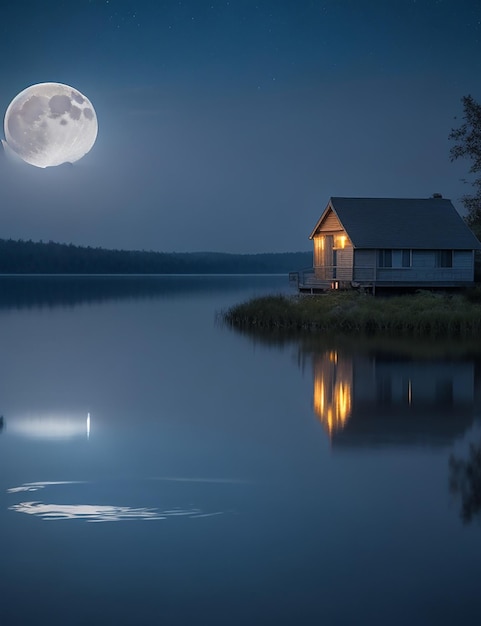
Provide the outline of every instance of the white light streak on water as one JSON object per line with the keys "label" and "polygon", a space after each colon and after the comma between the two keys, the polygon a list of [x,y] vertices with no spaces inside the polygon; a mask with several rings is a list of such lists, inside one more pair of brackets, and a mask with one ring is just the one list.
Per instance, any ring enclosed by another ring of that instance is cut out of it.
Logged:
{"label": "white light streak on water", "polygon": [[80,436],[85,436],[86,430],[88,438],[90,435],[90,412],[87,416],[87,424],[85,420],[85,414],[59,413],[48,412],[44,413],[37,413],[19,416],[13,416],[9,421],[9,433],[26,437],[38,439],[65,440]]}

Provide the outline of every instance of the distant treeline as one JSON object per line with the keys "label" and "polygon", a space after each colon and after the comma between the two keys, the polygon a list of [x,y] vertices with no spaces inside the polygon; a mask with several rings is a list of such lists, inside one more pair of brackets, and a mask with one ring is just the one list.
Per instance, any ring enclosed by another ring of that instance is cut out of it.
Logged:
{"label": "distant treeline", "polygon": [[235,254],[206,252],[184,253],[167,253],[148,251],[128,251],[76,246],[72,244],[49,243],[28,241],[0,240],[0,274],[184,274],[285,273],[312,266],[312,253],[307,252],[246,254]]}

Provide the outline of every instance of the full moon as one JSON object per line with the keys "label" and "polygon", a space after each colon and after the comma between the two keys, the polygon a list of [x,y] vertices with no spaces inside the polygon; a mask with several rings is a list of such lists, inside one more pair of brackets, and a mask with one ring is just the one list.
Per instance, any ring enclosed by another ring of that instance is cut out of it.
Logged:
{"label": "full moon", "polygon": [[98,127],[96,113],[89,99],[74,88],[64,84],[51,82],[32,85],[21,92],[12,100],[5,113],[4,126],[6,142],[9,148],[27,163],[41,168],[79,161],[93,146],[97,137]]}

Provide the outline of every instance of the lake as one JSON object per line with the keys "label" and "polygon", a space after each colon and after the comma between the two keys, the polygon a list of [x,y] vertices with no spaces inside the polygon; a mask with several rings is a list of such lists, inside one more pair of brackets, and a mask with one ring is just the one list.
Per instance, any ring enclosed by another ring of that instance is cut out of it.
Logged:
{"label": "lake", "polygon": [[449,484],[453,474],[450,458],[469,459],[469,445],[481,442],[481,351],[475,346],[372,341],[329,337],[254,335],[223,326],[218,312],[255,294],[291,293],[286,276],[166,276],[162,277],[5,277],[0,280],[0,412],[4,417],[0,433],[0,622],[3,626],[101,624],[134,625],[203,623],[211,625],[275,624],[466,625],[481,623],[481,533],[478,493],[454,493]]}

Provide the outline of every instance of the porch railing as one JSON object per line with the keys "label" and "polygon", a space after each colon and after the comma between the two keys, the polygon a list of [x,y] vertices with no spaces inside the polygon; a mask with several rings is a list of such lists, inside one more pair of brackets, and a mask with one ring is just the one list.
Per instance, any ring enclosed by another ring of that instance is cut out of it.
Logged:
{"label": "porch railing", "polygon": [[405,268],[380,268],[369,266],[357,266],[353,272],[348,268],[337,266],[325,266],[321,268],[308,268],[289,273],[289,282],[299,290],[326,290],[346,285],[359,286],[378,286],[415,285],[426,286],[432,285],[445,286],[453,286],[464,283],[468,285],[473,279],[471,268],[419,268],[415,267]]}

